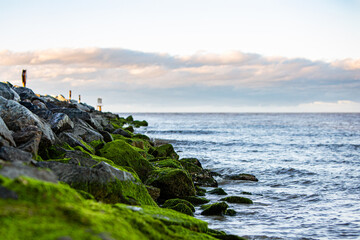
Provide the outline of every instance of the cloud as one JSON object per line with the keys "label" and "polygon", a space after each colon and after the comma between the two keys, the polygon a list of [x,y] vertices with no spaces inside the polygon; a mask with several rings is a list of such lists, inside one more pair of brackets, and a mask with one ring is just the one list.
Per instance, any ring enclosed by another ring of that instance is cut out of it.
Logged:
{"label": "cloud", "polygon": [[[73,89],[94,94],[104,92],[129,92],[133,95],[138,91],[156,95],[160,89],[171,91],[178,89],[186,91],[193,90],[188,96],[189,100],[198,101],[195,90],[208,89],[228,89],[221,95],[217,94],[217,101],[221,102],[229,96],[236,102],[242,102],[249,104],[256,99],[256,103],[263,101],[269,104],[282,101],[284,105],[290,102],[296,104],[319,101],[326,102],[335,102],[342,99],[358,102],[360,89],[360,59],[345,59],[332,62],[314,61],[300,58],[269,57],[256,54],[235,51],[219,54],[200,52],[186,56],[174,56],[162,53],[152,53],[122,49],[100,48],[84,48],[80,49],[54,49],[24,52],[14,52],[7,50],[0,51],[0,79],[20,85],[21,69],[28,69],[29,84],[44,92],[60,90]],[[319,106],[315,102],[306,107]],[[334,108],[340,104],[335,105],[325,105]],[[212,92],[208,90],[203,96]]]}

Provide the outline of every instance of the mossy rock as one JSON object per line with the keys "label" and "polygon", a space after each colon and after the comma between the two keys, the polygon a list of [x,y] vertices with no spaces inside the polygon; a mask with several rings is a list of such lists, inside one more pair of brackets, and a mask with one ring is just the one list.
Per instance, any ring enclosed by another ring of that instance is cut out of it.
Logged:
{"label": "mossy rock", "polygon": [[225,215],[231,216],[235,216],[236,215],[236,211],[233,209],[227,209]]}
{"label": "mossy rock", "polygon": [[129,126],[123,129],[126,130],[132,133],[134,133],[134,129],[133,126]]}
{"label": "mossy rock", "polygon": [[207,190],[198,186],[195,186],[196,191],[196,195],[201,196],[205,196],[205,194],[207,191]]}
{"label": "mossy rock", "polygon": [[211,194],[222,195],[227,195],[227,193],[221,188],[216,188],[207,192]]}
{"label": "mossy rock", "polygon": [[159,168],[161,169],[154,170],[149,176],[145,183],[145,184],[154,186],[161,189],[160,195],[160,199],[165,200],[173,198],[182,198],[188,196],[194,196],[196,192],[192,181],[190,177],[186,171],[182,169],[164,168]]}
{"label": "mossy rock", "polygon": [[183,169],[181,164],[180,164],[178,160],[172,159],[164,159],[166,160],[155,161],[157,162],[152,162],[153,165],[160,168],[168,167],[171,168]]}
{"label": "mossy rock", "polygon": [[201,164],[199,160],[195,158],[185,158],[179,160],[181,164],[190,174],[195,184],[197,185],[209,187],[217,187],[218,185],[217,181],[214,179],[210,171],[202,168]]}
{"label": "mossy rock", "polygon": [[195,212],[195,208],[194,207],[189,201],[183,199],[175,198],[177,199],[172,199],[166,200],[164,204],[161,206],[165,208],[170,208],[180,203],[187,205],[191,210],[193,212]]}
{"label": "mossy rock", "polygon": [[204,210],[201,212],[201,215],[221,215],[225,214],[228,207],[228,205],[224,202],[219,202],[221,203],[217,203],[206,205],[202,205],[200,208]]}
{"label": "mossy rock", "polygon": [[210,200],[203,197],[192,196],[188,196],[183,198],[184,199],[195,205],[199,205],[209,203],[210,201]]}
{"label": "mossy rock", "polygon": [[170,144],[165,144],[155,148],[155,151],[151,154],[155,157],[166,157],[178,160],[179,158],[178,154],[175,151],[172,145]]}
{"label": "mossy rock", "polygon": [[140,128],[138,127],[144,126],[144,127],[148,126],[148,122],[144,120],[140,121],[138,120],[134,120],[136,121],[132,121],[130,124],[134,126],[136,128]]}
{"label": "mossy rock", "polygon": [[99,151],[99,155],[106,158],[112,160],[116,164],[120,166],[128,166],[134,169],[143,182],[154,168],[149,161],[139,154],[134,148],[124,141],[120,140],[115,140],[115,141],[104,144],[106,145],[101,149]]}
{"label": "mossy rock", "polygon": [[179,203],[174,206],[168,207],[166,208],[171,209],[187,215],[192,216],[194,215],[193,212],[189,206],[183,203]]}
{"label": "mossy rock", "polygon": [[57,184],[44,182],[22,177],[14,180],[0,177],[0,184],[4,188],[14,192],[19,199],[0,198],[0,230],[2,239],[59,239],[65,236],[70,239],[116,239],[127,239],[131,240],[144,239],[183,239],[215,240],[208,233],[207,223],[203,221],[169,209],[163,209],[158,207],[144,206],[140,207],[121,204],[111,205],[83,199],[75,190],[64,184]]}
{"label": "mossy rock", "polygon": [[233,203],[246,204],[253,204],[253,201],[250,199],[244,197],[236,196],[228,196],[230,197],[226,197],[219,200],[221,201],[225,201],[229,203]]}

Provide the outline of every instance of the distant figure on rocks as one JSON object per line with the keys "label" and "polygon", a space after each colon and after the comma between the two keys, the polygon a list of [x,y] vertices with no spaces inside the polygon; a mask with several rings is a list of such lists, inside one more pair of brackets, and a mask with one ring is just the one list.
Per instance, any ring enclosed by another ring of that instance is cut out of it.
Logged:
{"label": "distant figure on rocks", "polygon": [[26,70],[23,69],[22,74],[22,81],[23,87],[27,87],[26,86],[27,75]]}

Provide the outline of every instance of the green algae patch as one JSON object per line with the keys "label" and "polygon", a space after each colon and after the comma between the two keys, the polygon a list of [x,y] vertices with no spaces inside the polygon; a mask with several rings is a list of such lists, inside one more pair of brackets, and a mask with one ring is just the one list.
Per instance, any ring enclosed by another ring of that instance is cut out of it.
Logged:
{"label": "green algae patch", "polygon": [[160,198],[164,200],[174,198],[182,198],[188,196],[195,196],[195,189],[192,181],[190,176],[186,171],[182,169],[166,168],[160,168],[152,171],[145,183],[146,185],[150,185],[161,189]]}
{"label": "green algae patch", "polygon": [[189,206],[183,203],[179,203],[174,206],[170,207],[168,207],[168,208],[187,215],[192,216],[194,215],[193,212]]}
{"label": "green algae patch", "polygon": [[183,169],[182,166],[178,160],[172,159],[166,159],[164,160],[156,161],[152,162],[154,166],[161,168],[167,167],[172,168]]}
{"label": "green algae patch", "polygon": [[12,180],[0,177],[1,185],[17,193],[20,198],[16,199],[0,199],[0,230],[1,238],[18,240],[37,239],[43,240],[64,238],[79,239],[127,239],[131,240],[152,239],[190,239],[200,239],[215,240],[208,233],[207,223],[181,213],[168,209],[162,209],[158,207],[145,206],[139,207],[120,204],[111,205],[83,199],[74,189],[62,184],[46,183],[28,178],[20,178]]}
{"label": "green algae patch", "polygon": [[225,214],[228,207],[228,206],[225,202],[221,202],[219,203],[210,204],[206,205],[202,205],[201,208],[202,209],[205,211],[201,212],[201,215],[221,215]]}
{"label": "green algae patch", "polygon": [[230,197],[226,197],[219,200],[221,201],[225,201],[229,203],[247,204],[253,204],[253,201],[251,199],[243,197],[235,196],[228,196]]}
{"label": "green algae patch", "polygon": [[203,197],[191,196],[186,196],[188,197],[184,197],[184,199],[195,205],[199,205],[209,203],[210,201],[210,200]]}
{"label": "green algae patch", "polygon": [[172,199],[166,200],[164,204],[161,206],[164,208],[170,208],[175,206],[180,203],[187,205],[191,210],[193,212],[195,212],[195,208],[194,207],[189,201],[182,199],[181,199],[175,198],[177,199]]}
{"label": "green algae patch", "polygon": [[154,168],[146,159],[137,152],[134,148],[124,141],[120,140],[115,140],[105,144],[103,148],[99,150],[99,156],[109,159],[119,166],[127,166],[133,168],[141,179],[144,180]]}
{"label": "green algae patch", "polygon": [[178,160],[179,158],[178,154],[175,151],[172,145],[170,144],[165,144],[155,148],[155,151],[151,154],[154,155],[156,157],[166,157]]}
{"label": "green algae patch", "polygon": [[209,191],[208,193],[218,195],[227,195],[227,193],[221,188],[216,188],[214,189]]}

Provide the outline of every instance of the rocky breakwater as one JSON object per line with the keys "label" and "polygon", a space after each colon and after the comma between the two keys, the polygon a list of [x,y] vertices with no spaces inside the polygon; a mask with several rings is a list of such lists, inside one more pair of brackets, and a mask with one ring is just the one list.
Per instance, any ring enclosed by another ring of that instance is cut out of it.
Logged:
{"label": "rocky breakwater", "polygon": [[[88,105],[67,100],[61,96],[56,97],[35,94],[31,89],[13,86],[9,83],[0,83],[0,235],[2,239],[164,239],[241,239],[241,238],[208,228],[206,222],[192,217],[194,210],[193,204],[205,204],[207,200],[200,197],[205,191],[198,186],[218,186],[209,171],[203,169],[198,159],[180,159],[170,143],[157,146],[146,136],[134,133],[134,128],[148,125],[146,121],[136,121],[132,117],[122,118],[115,114],[100,112]],[[219,206],[205,206],[204,214],[211,214],[211,208],[216,209],[216,214],[226,214],[226,203]]]}

